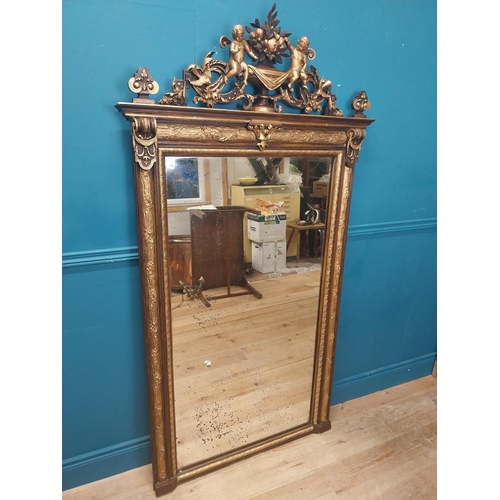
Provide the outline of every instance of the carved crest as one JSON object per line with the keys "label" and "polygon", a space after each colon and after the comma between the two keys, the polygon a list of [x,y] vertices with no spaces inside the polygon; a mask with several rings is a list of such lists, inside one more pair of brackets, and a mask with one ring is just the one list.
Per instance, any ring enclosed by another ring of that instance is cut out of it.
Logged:
{"label": "carved crest", "polygon": [[[230,36],[222,35],[219,40],[220,48],[229,50],[227,61],[213,58],[215,51],[208,52],[200,64],[191,64],[183,71],[182,78],[174,78],[171,85],[172,90],[163,95],[157,104],[183,106],[188,105],[188,91],[194,92],[193,104],[201,104],[211,108],[221,105],[228,105],[240,101],[243,109],[271,113],[282,112],[285,106],[301,110],[305,114],[316,113],[341,118],[345,114],[336,106],[337,96],[331,93],[332,82],[319,74],[317,68],[307,63],[316,57],[316,52],[310,46],[310,39],[306,36],[300,36],[294,46],[291,32],[281,30],[275,3],[267,15],[266,21],[262,23],[257,19],[245,27],[241,24],[234,25]],[[129,81],[129,89],[139,95],[133,102],[152,102],[149,95],[157,92],[159,87],[146,67],[140,67]],[[364,112],[371,107],[365,91],[359,91],[351,105],[355,111],[354,117],[365,118]],[[269,137],[276,129],[272,127],[266,132],[253,128],[260,150],[266,149]],[[288,65],[288,69],[277,68],[276,65]]]}
{"label": "carved crest", "polygon": [[[182,79],[174,79],[172,83],[172,91],[167,93],[159,100],[159,104],[180,105],[187,105],[187,90],[192,89],[195,93],[193,104],[203,103],[208,107],[230,104],[241,100],[243,109],[270,112],[282,112],[284,103],[305,113],[318,112],[332,116],[342,117],[343,113],[336,105],[336,95],[331,94],[331,81],[319,76],[315,66],[308,68],[307,63],[315,58],[316,53],[310,46],[309,37],[301,36],[294,45],[290,32],[280,30],[275,3],[268,13],[266,21],[262,23],[257,19],[247,27],[237,23],[232,30],[231,37],[224,35],[219,40],[220,47],[224,49],[229,48],[228,61],[213,59],[214,51],[208,52],[201,65],[193,64],[184,69]],[[284,64],[288,58],[288,69],[276,69],[275,64]]]}

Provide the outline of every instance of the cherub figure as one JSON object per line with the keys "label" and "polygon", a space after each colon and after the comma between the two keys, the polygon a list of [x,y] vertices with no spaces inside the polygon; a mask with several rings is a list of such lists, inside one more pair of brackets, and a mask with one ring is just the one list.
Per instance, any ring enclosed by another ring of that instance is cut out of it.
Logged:
{"label": "cherub figure", "polygon": [[242,74],[242,85],[246,86],[248,78],[248,66],[244,60],[245,52],[254,60],[259,59],[254,53],[247,41],[243,37],[244,33],[244,29],[242,25],[238,24],[233,27],[232,33],[233,39],[230,45],[230,57],[228,63],[228,69],[224,77],[224,84],[233,76],[239,77],[240,73]]}
{"label": "cherub figure", "polygon": [[307,87],[307,76],[306,72],[307,62],[307,53],[309,45],[309,39],[304,36],[299,39],[296,48],[289,42],[288,38],[285,38],[285,43],[290,51],[291,58],[289,71],[290,73],[290,78],[288,82],[288,87],[290,91],[293,91],[293,86],[291,85],[300,79],[303,87]]}

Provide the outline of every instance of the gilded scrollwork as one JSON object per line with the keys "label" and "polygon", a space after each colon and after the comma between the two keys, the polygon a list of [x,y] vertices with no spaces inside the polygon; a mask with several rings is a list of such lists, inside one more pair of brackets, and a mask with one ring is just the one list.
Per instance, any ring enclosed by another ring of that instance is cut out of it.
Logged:
{"label": "gilded scrollwork", "polygon": [[156,161],[157,144],[156,125],[156,120],[153,118],[141,117],[139,118],[133,118],[131,122],[132,134],[132,138],[135,160],[143,170],[150,170]]}
{"label": "gilded scrollwork", "polygon": [[251,107],[255,97],[244,92],[245,85],[235,85],[232,89],[225,93],[222,92],[227,80],[227,74],[229,66],[223,61],[212,58],[214,50],[206,54],[201,66],[192,63],[183,73],[183,79],[174,79],[172,85],[172,92],[167,93],[159,100],[159,104],[180,105],[187,105],[186,88],[194,89],[195,95],[193,99],[193,104],[204,103],[207,107],[212,108],[217,104],[229,104],[244,99],[248,102],[242,106],[247,109]]}
{"label": "gilded scrollwork", "polygon": [[[280,94],[273,99],[276,111],[280,111],[283,109],[277,104],[282,100],[294,108],[303,109],[306,114],[316,111],[321,112],[326,115],[340,117],[344,116],[343,112],[336,106],[336,96],[331,94],[331,81],[327,80],[323,77],[319,78],[317,70],[313,65],[310,71],[305,72],[305,84],[301,85],[299,89],[300,98],[295,97],[289,87],[285,86],[280,88]],[[313,83],[313,91],[308,87],[307,83]]]}
{"label": "gilded scrollwork", "polygon": [[366,129],[355,128],[357,129],[349,129],[347,132],[347,149],[346,166],[350,167],[354,167],[358,159],[361,147],[363,141],[366,136]]}
{"label": "gilded scrollwork", "polygon": [[[308,68],[308,61],[315,59],[316,53],[310,46],[310,39],[306,36],[301,36],[295,46],[291,40],[291,32],[281,30],[277,16],[275,3],[268,14],[266,22],[260,23],[258,19],[244,28],[242,24],[235,24],[230,37],[222,35],[218,43],[222,49],[230,48],[227,61],[212,58],[214,51],[208,52],[200,66],[193,64],[183,71],[183,79],[174,79],[172,83],[172,91],[167,93],[159,100],[159,104],[184,106],[188,103],[187,90],[191,89],[195,94],[192,100],[193,104],[203,104],[210,108],[220,105],[228,105],[242,100],[242,109],[269,112],[282,112],[285,105],[301,110],[304,114],[317,113],[338,117],[345,116],[336,104],[336,95],[331,93],[332,87],[331,81],[319,76],[315,66]],[[369,107],[369,101],[360,97],[356,103],[357,116]],[[284,63],[285,59],[289,59],[288,69],[278,69],[273,66]]]}

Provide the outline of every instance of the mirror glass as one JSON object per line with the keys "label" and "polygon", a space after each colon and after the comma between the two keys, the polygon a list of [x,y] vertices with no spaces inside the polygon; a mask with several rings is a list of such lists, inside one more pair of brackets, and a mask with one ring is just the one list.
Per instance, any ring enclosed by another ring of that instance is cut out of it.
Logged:
{"label": "mirror glass", "polygon": [[173,347],[177,461],[180,470],[309,422],[314,356],[322,262],[328,179],[334,164],[329,158],[177,158],[165,156],[164,161],[167,184]]}
{"label": "mirror glass", "polygon": [[170,205],[184,205],[194,203],[205,203],[205,191],[203,169],[197,158],[187,158],[165,157],[165,162],[167,189],[167,203]]}

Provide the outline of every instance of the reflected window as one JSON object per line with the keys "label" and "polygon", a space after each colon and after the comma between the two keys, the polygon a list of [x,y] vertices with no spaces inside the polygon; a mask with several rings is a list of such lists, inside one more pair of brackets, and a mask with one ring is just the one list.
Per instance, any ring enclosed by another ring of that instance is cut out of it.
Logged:
{"label": "reflected window", "polygon": [[205,202],[205,193],[203,169],[198,158],[165,157],[165,162],[167,185],[167,203],[170,205],[177,205],[199,203]]}

